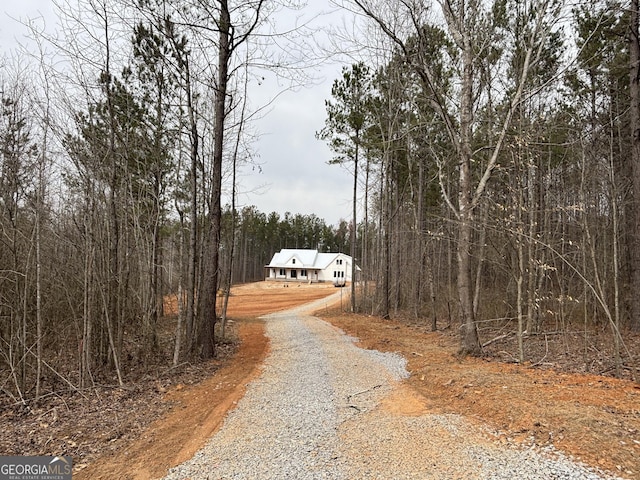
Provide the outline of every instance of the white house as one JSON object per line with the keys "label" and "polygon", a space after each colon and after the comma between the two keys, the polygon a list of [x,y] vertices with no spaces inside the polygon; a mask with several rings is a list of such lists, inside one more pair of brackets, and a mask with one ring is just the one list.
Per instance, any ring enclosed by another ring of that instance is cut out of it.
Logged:
{"label": "white house", "polygon": [[[274,255],[271,261],[265,268],[266,280],[279,281],[322,282],[331,282],[342,285],[351,281],[352,260],[350,256],[342,253],[321,253],[316,250],[306,249],[284,249]],[[357,273],[360,268],[356,266]]]}

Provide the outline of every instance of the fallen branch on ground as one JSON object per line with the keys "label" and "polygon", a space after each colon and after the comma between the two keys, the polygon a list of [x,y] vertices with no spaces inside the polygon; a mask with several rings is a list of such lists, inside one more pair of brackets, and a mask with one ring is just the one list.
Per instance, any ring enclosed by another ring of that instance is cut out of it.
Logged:
{"label": "fallen branch on ground", "polygon": [[383,385],[379,384],[372,387],[358,392],[353,394],[348,395],[347,398],[349,400],[354,397],[360,395],[374,390],[381,387]]}

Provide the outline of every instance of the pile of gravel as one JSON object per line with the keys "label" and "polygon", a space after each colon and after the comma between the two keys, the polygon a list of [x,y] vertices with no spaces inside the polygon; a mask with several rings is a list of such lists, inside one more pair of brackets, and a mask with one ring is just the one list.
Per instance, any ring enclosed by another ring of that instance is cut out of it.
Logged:
{"label": "pile of gravel", "polygon": [[487,437],[458,416],[393,411],[393,394],[398,392],[398,380],[408,377],[405,359],[398,355],[363,350],[355,346],[352,340],[330,324],[307,315],[305,309],[297,309],[265,317],[271,348],[262,375],[249,385],[245,396],[227,417],[222,427],[192,459],[172,469],[166,479],[436,479],[450,478],[481,479],[552,479],[593,480],[610,478],[579,465],[556,453],[532,449],[524,450],[491,442]]}

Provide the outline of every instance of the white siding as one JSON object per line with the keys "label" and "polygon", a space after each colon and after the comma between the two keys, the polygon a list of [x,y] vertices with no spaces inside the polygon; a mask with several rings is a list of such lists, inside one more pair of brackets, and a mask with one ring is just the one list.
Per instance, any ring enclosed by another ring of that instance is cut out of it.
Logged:
{"label": "white siding", "polygon": [[284,249],[274,255],[267,268],[266,279],[279,280],[318,281],[322,282],[351,281],[351,257],[342,253],[320,253],[316,250]]}

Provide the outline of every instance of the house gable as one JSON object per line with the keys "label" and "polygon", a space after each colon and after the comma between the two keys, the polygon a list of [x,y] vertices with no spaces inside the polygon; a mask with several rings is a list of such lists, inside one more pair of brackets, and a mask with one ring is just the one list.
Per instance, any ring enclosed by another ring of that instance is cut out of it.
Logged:
{"label": "house gable", "polygon": [[296,255],[294,253],[284,264],[284,266],[298,268],[296,267],[300,267],[303,263],[300,258]]}

